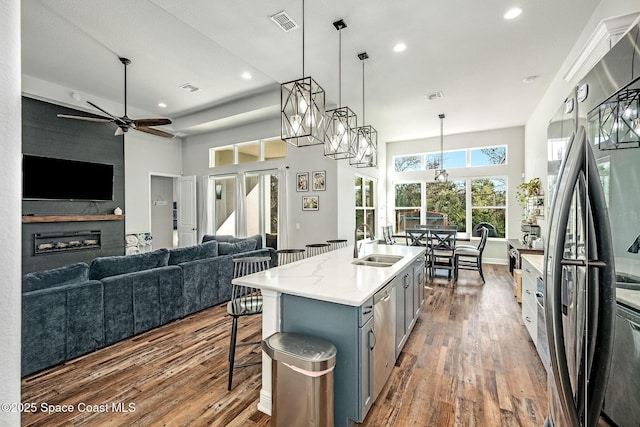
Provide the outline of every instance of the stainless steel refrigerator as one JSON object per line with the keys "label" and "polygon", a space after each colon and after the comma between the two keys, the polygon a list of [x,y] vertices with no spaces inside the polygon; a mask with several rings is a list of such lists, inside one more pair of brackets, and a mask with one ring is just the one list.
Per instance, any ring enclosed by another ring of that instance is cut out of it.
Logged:
{"label": "stainless steel refrigerator", "polygon": [[[548,179],[552,201],[547,226],[548,234],[545,258],[544,310],[549,349],[550,363],[546,365],[548,377],[549,413],[544,426],[595,426],[600,421],[620,425],[640,426],[640,327],[631,328],[621,336],[620,307],[640,313],[640,257],[634,245],[640,230],[640,27],[636,26],[625,35],[586,76],[569,95],[559,113],[554,116],[548,128],[550,151]],[[632,345],[622,357],[620,344],[630,338]]]}

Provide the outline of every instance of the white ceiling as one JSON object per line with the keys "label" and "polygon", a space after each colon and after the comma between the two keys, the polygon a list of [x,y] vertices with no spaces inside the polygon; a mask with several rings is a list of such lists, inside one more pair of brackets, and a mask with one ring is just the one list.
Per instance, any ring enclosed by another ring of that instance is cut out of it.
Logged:
{"label": "white ceiling", "polygon": [[[449,0],[339,0],[305,1],[305,74],[310,75],[326,90],[327,105],[338,103],[338,34],[331,22],[343,18],[349,26],[342,31],[342,103],[357,112],[359,125],[370,124],[378,130],[380,141],[402,140],[439,135],[438,113],[446,113],[445,134],[523,125],[542,96],[599,0]],[[302,77],[302,30],[283,33],[268,17],[284,9],[298,24],[302,24],[302,0],[101,0],[31,0],[22,2],[22,51],[23,91],[44,97],[42,86],[56,87],[64,103],[92,111],[84,102],[90,100],[117,115],[123,114],[123,70],[118,55],[133,60],[128,69],[129,117],[168,116],[175,122],[170,128],[184,136],[279,116],[279,84]],[[362,123],[362,62],[355,56],[364,50],[371,56],[365,63],[366,123]],[[510,21],[502,19],[505,11],[516,4],[524,9],[522,16]],[[425,94],[443,90],[444,100],[425,101]],[[187,82],[202,89],[190,94],[179,87]],[[407,45],[406,51],[397,54],[391,49],[400,40]],[[533,83],[523,84],[524,77],[539,75]],[[82,94],[82,102],[72,100],[71,92]],[[254,77],[248,81],[240,77],[246,70]],[[168,104],[168,108],[158,108],[159,101]]]}

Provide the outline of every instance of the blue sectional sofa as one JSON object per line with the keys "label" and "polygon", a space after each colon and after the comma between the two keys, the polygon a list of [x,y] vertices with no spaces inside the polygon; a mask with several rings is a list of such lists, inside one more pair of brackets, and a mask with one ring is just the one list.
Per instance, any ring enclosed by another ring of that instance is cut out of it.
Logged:
{"label": "blue sectional sofa", "polygon": [[22,311],[22,376],[27,375],[199,311],[230,300],[233,272],[233,258],[248,256],[269,256],[275,266],[276,254],[272,248],[262,248],[260,237],[219,241],[209,235],[200,245],[169,250],[163,249],[141,254],[95,258],[90,265],[79,263],[47,271],[26,274],[23,278]]}

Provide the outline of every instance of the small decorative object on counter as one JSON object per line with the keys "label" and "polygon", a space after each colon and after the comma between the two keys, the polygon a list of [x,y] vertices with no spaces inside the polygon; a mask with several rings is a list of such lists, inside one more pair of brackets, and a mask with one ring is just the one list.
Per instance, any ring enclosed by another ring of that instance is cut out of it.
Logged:
{"label": "small decorative object on counter", "polygon": [[117,215],[122,215],[123,212],[121,208],[120,207],[116,207],[114,210],[114,214]]}

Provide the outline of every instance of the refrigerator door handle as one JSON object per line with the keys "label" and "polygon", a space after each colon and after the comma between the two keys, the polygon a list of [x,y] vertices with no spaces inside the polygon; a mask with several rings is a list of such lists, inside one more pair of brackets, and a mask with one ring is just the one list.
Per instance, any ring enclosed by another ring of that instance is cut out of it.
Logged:
{"label": "refrigerator door handle", "polygon": [[602,268],[607,267],[608,264],[606,262],[599,260],[595,260],[573,259],[563,259],[559,262],[561,266],[572,266],[585,267]]}
{"label": "refrigerator door handle", "polygon": [[[569,218],[569,213],[574,191],[583,167],[586,135],[584,129],[580,127],[570,140],[567,155],[561,166],[561,173],[558,180],[558,187],[552,209],[553,214],[550,220],[550,232],[548,242],[548,249],[554,248],[545,252],[545,274],[548,280],[546,285],[544,306],[547,323],[547,338],[549,343],[550,365],[561,406],[571,426],[581,426],[578,411],[574,404],[573,394],[567,361],[562,314],[562,286],[561,282],[562,262],[572,263],[576,260],[564,260],[564,249],[566,238],[565,232]],[[550,276],[547,271],[548,267],[552,268]]]}

